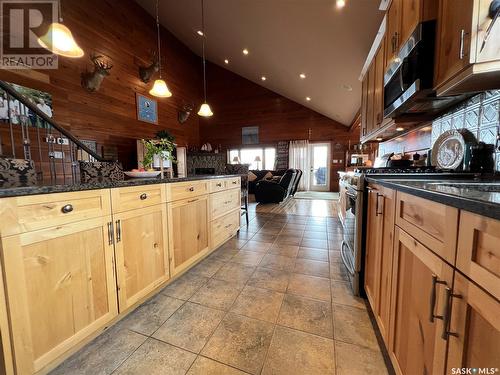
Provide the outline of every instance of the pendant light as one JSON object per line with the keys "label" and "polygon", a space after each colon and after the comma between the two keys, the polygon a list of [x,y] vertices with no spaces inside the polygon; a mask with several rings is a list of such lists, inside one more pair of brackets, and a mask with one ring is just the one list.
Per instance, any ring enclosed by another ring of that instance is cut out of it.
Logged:
{"label": "pendant light", "polygon": [[206,39],[204,20],[204,0],[201,0],[202,20],[202,31],[203,35],[202,38],[202,47],[203,69],[203,73],[204,95],[204,102],[201,106],[198,112],[198,115],[204,117],[212,117],[213,113],[207,101],[206,96],[206,71],[205,48],[205,37]]}
{"label": "pendant light", "polygon": [[63,20],[61,8],[61,0],[58,0],[58,8],[59,22],[50,24],[46,34],[38,38],[38,43],[44,48],[52,52],[52,53],[66,57],[75,58],[80,58],[85,54],[75,41],[70,30],[63,24]]}
{"label": "pendant light", "polygon": [[158,58],[159,68],[159,79],[156,79],[152,88],[149,92],[152,95],[158,97],[167,98],[172,96],[172,94],[168,88],[165,82],[162,78],[161,54],[160,32],[159,13],[159,0],[156,0],[156,17],[157,39]]}

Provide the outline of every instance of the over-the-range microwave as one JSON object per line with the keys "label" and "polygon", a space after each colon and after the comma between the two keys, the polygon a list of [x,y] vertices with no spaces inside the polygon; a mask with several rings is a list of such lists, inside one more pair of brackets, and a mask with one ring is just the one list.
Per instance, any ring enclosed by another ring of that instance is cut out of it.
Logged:
{"label": "over-the-range microwave", "polygon": [[388,68],[384,76],[384,118],[390,117],[395,118],[406,116],[416,119],[420,116],[429,117],[464,99],[468,95],[437,97],[433,88],[433,83],[435,59],[436,20],[421,22],[413,32],[410,37],[401,48],[399,53]]}

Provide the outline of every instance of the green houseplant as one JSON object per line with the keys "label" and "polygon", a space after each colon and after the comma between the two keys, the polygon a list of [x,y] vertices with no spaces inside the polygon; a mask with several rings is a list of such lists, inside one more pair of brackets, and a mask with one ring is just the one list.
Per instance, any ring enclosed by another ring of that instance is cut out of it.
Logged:
{"label": "green houseplant", "polygon": [[159,157],[160,163],[161,178],[165,177],[164,176],[163,163],[164,160],[169,160],[173,163],[177,162],[176,161],[173,152],[175,147],[174,138],[168,131],[164,130],[157,133],[157,138],[149,140],[141,140],[144,147],[144,152],[142,164],[144,169],[149,169],[153,168],[153,164],[155,157]]}

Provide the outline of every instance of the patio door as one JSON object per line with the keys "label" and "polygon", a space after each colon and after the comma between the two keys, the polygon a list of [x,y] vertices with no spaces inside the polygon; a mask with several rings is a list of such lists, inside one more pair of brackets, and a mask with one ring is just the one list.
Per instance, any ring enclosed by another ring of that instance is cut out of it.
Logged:
{"label": "patio door", "polygon": [[309,145],[310,161],[310,191],[330,191],[330,170],[329,166],[330,154],[330,143],[314,143]]}

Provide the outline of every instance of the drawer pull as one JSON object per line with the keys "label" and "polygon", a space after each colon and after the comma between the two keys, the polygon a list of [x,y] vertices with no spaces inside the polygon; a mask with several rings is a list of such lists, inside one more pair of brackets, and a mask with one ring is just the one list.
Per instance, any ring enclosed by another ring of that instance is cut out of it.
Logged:
{"label": "drawer pull", "polygon": [[436,285],[438,284],[442,284],[446,285],[446,281],[440,281],[436,275],[432,275],[432,284],[430,298],[430,300],[429,321],[434,324],[434,319],[438,319],[443,320],[443,316],[434,314],[436,301]]}
{"label": "drawer pull", "polygon": [[116,241],[119,242],[121,241],[121,220],[116,220]]}
{"label": "drawer pull", "polygon": [[140,195],[140,199],[142,200],[146,200],[148,197],[149,196],[145,193],[143,193]]}
{"label": "drawer pull", "polygon": [[460,298],[461,300],[462,296],[457,294],[453,294],[450,288],[447,287],[445,290],[445,305],[443,313],[443,325],[442,336],[441,336],[443,340],[448,340],[449,336],[458,337],[458,333],[450,331],[448,327],[450,323],[451,315],[451,303],[453,298]]}
{"label": "drawer pull", "polygon": [[197,198],[195,199],[188,200],[188,203],[192,203],[197,201],[200,199]]}
{"label": "drawer pull", "polygon": [[64,205],[61,209],[62,213],[67,214],[65,213],[69,213],[73,211],[73,206],[71,204],[68,204]]}
{"label": "drawer pull", "polygon": [[218,187],[222,187],[222,183],[217,183],[216,186]]}
{"label": "drawer pull", "polygon": [[113,224],[112,222],[108,222],[107,224],[108,230],[108,244],[111,245],[113,244],[114,240],[114,233]]}
{"label": "drawer pull", "polygon": [[195,190],[194,187],[190,187],[188,190],[188,191],[193,192]]}
{"label": "drawer pull", "polygon": [[226,229],[227,229],[233,225],[231,224],[229,224],[224,227]]}
{"label": "drawer pull", "polygon": [[232,184],[238,184],[238,181],[232,181]]}

